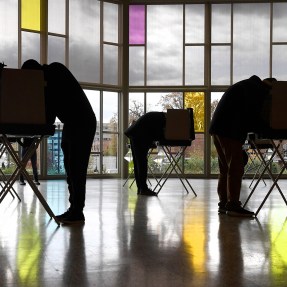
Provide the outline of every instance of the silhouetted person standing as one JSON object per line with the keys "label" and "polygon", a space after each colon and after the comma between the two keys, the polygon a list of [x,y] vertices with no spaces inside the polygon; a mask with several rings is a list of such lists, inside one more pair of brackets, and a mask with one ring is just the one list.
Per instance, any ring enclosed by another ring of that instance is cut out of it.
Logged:
{"label": "silhouetted person standing", "polygon": [[62,64],[57,62],[41,66],[36,60],[28,60],[23,64],[22,68],[36,69],[40,69],[44,71],[44,77],[47,84],[45,91],[46,113],[48,123],[54,123],[56,116],[63,124],[61,147],[64,155],[64,164],[66,172],[69,192],[69,198],[70,206],[67,211],[62,214],[57,216],[58,220],[63,223],[70,223],[83,222],[85,218],[83,211],[85,205],[86,187],[86,177],[90,153],[96,130],[96,117],[91,106],[89,101],[79,83],[68,69]]}

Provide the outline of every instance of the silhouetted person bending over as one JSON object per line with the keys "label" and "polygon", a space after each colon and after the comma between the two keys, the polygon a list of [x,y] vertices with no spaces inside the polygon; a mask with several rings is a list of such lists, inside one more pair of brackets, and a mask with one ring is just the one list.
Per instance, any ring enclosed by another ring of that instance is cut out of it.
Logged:
{"label": "silhouetted person bending over", "polygon": [[86,177],[90,153],[96,130],[96,117],[90,104],[83,90],[78,82],[72,74],[63,64],[55,62],[48,65],[41,65],[36,61],[31,59],[25,62],[22,67],[24,69],[34,69],[43,70],[45,80],[47,84],[45,89],[46,115],[48,123],[54,123],[56,116],[63,124],[61,147],[64,155],[64,166],[66,171],[70,206],[67,211],[62,214],[57,216],[58,220],[63,223],[73,223],[86,221],[83,211],[85,205],[86,187]]}
{"label": "silhouetted person bending over", "polygon": [[209,133],[211,134],[218,154],[219,172],[219,177],[217,190],[219,198],[218,209],[219,213],[226,213],[232,216],[253,217],[254,213],[246,209],[241,206],[240,197],[241,186],[245,163],[246,163],[242,147],[247,137],[248,132],[259,132],[264,126],[263,113],[264,105],[271,88],[271,82],[276,79],[269,78],[262,81],[258,76],[254,75],[248,79],[243,80],[229,87],[220,100],[213,115],[209,129]]}
{"label": "silhouetted person bending over", "polygon": [[143,195],[152,196],[156,196],[157,194],[148,188],[147,183],[148,159],[147,158],[149,149],[153,146],[155,141],[159,141],[164,139],[164,131],[166,124],[166,113],[162,112],[148,112],[142,116],[133,124],[125,131],[125,134],[130,140],[134,166],[134,173],[137,186],[138,190],[138,194]]}

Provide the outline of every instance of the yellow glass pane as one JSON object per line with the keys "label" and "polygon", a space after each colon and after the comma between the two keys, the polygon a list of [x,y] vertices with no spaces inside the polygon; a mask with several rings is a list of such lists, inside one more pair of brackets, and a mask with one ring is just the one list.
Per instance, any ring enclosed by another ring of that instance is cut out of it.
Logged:
{"label": "yellow glass pane", "polygon": [[204,92],[186,92],[184,95],[184,107],[187,108],[193,108],[194,118],[194,123],[195,131],[198,132],[204,132]]}
{"label": "yellow glass pane", "polygon": [[41,0],[22,0],[21,3],[21,28],[24,29],[28,29],[38,31],[40,31],[40,4]]}

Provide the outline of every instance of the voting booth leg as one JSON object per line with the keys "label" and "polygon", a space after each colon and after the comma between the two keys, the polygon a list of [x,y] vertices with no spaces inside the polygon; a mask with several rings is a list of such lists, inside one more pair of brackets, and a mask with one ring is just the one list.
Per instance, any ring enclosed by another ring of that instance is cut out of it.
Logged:
{"label": "voting booth leg", "polygon": [[2,137],[6,147],[17,166],[14,172],[7,183],[7,186],[5,190],[1,199],[2,200],[8,192],[9,190],[16,180],[18,176],[21,172],[23,176],[27,181],[35,194],[38,198],[42,205],[50,216],[50,217],[54,219],[57,224],[60,225],[60,223],[57,219],[50,207],[33,181],[30,177],[28,173],[25,168],[28,161],[32,154],[35,152],[43,137],[43,136],[34,139],[23,159],[21,161],[20,159],[15,151],[12,146],[6,135],[2,135]]}

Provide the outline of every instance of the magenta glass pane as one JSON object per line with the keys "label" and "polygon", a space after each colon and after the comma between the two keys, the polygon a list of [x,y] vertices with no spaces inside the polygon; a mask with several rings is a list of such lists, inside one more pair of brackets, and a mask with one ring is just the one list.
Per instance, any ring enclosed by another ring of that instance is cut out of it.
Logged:
{"label": "magenta glass pane", "polygon": [[145,6],[143,5],[130,5],[129,8],[129,44],[145,44]]}

